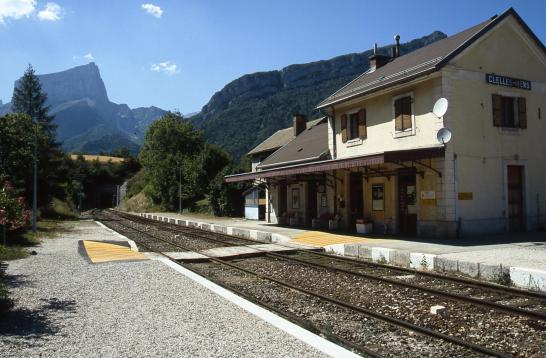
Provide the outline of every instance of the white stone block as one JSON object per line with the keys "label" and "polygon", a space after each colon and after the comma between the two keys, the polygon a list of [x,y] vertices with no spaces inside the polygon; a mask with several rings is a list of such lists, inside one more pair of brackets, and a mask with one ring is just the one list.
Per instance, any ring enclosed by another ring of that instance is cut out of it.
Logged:
{"label": "white stone block", "polygon": [[390,262],[390,253],[394,250],[389,248],[373,247],[371,250],[372,261],[379,262],[386,262],[386,263]]}
{"label": "white stone block", "polygon": [[286,243],[292,240],[291,239],[289,236],[288,236],[276,233],[272,233],[271,238],[271,242],[276,243]]}
{"label": "white stone block", "polygon": [[345,255],[345,244],[334,244],[332,245],[328,245],[323,248],[327,251],[325,252],[327,252],[339,255]]}
{"label": "white stone block", "polygon": [[513,284],[517,286],[526,288],[534,290],[546,291],[546,271],[539,270],[527,268],[515,267],[510,267],[510,278]]}
{"label": "white stone block", "polygon": [[435,305],[430,307],[430,313],[433,314],[442,315],[442,316],[446,314],[446,307],[441,305]]}
{"label": "white stone block", "polygon": [[432,254],[418,253],[410,253],[410,267],[415,269],[422,270],[432,270],[434,269],[435,259],[436,255]]}
{"label": "white stone block", "polygon": [[229,235],[233,235],[233,227],[227,227],[227,234]]}

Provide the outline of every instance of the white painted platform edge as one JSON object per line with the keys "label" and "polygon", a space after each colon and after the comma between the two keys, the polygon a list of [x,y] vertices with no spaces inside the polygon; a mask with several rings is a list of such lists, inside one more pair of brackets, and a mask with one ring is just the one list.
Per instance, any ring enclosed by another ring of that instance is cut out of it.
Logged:
{"label": "white painted platform edge", "polygon": [[312,347],[325,353],[333,357],[360,357],[360,356],[301,327],[247,300],[193,272],[163,257],[157,257],[157,259],[181,274],[200,284],[215,293],[242,308],[252,314],[300,340]]}
{"label": "white painted platform edge", "polygon": [[105,229],[116,236],[128,242],[130,246],[132,251],[137,252],[139,252],[138,248],[135,242],[134,241],[119,233],[105,226],[102,222],[98,221],[94,221],[97,225]]}

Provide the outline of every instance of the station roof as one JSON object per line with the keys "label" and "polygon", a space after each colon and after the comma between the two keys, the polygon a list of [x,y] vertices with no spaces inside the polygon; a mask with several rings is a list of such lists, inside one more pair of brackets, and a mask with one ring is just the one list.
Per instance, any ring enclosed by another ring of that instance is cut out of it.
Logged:
{"label": "station roof", "polygon": [[329,157],[328,140],[328,124],[324,117],[319,123],[309,127],[288,143],[270,155],[257,166],[258,169],[272,168],[289,164],[308,162],[314,160],[325,159]]}
{"label": "station roof", "polygon": [[324,108],[350,99],[417,78],[438,70],[509,15],[512,15],[529,35],[544,51],[544,46],[516,12],[512,7],[499,16],[495,16],[481,23],[456,34],[426,46],[402,56],[397,57],[374,71],[368,71],[358,77],[322,101],[316,108]]}
{"label": "station roof", "polygon": [[[250,156],[270,151],[274,151],[280,148],[285,145],[291,141],[295,138],[294,133],[293,127],[289,127],[287,128],[281,129],[274,133],[269,137],[246,154]],[[322,118],[321,119],[313,120],[306,122],[307,129],[317,124]]]}

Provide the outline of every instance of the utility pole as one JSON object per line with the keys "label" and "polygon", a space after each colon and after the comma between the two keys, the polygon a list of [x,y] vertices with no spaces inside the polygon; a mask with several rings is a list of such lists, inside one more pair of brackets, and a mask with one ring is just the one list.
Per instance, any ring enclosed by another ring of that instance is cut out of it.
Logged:
{"label": "utility pole", "polygon": [[181,166],[179,163],[178,167],[179,171],[178,175],[179,174],[178,178],[179,180],[178,186],[179,206],[179,214],[182,214],[182,194],[181,177]]}
{"label": "utility pole", "polygon": [[38,124],[34,122],[34,118],[32,118],[33,125],[35,123],[34,140],[34,146],[33,165],[34,169],[33,178],[33,196],[32,229],[32,233],[36,233],[37,210],[37,150],[38,142],[37,138]]}

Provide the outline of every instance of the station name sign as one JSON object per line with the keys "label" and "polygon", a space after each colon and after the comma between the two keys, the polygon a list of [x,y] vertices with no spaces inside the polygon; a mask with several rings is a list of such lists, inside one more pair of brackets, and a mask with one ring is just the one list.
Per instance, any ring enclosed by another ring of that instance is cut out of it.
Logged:
{"label": "station name sign", "polygon": [[492,74],[486,74],[486,82],[490,84],[518,88],[527,90],[531,90],[531,82],[527,80],[520,79]]}

